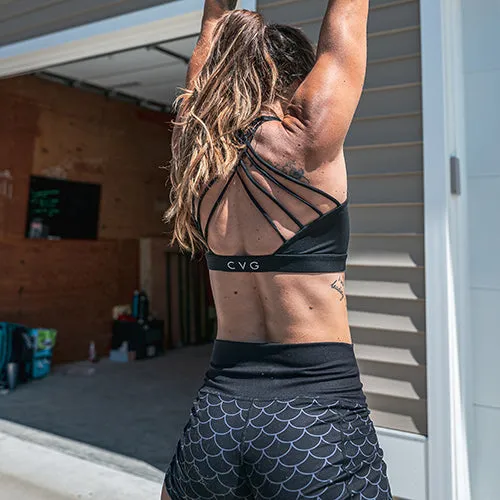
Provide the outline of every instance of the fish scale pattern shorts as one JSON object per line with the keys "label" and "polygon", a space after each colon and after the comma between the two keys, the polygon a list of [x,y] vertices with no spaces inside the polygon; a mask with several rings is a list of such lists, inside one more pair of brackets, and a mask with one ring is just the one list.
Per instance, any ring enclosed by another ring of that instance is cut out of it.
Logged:
{"label": "fish scale pattern shorts", "polygon": [[201,390],[195,401],[190,418],[166,476],[166,488],[172,500],[191,499],[269,499],[283,500],[306,499],[342,500],[346,499],[375,500],[392,499],[381,450],[366,406],[346,401],[329,402],[324,400],[298,397],[290,400],[241,399]]}

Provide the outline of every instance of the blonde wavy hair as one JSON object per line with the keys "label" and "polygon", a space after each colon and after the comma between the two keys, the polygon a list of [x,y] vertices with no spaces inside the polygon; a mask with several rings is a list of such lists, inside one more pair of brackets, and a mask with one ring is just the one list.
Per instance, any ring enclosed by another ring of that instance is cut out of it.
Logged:
{"label": "blonde wavy hair", "polygon": [[217,24],[210,52],[204,66],[193,82],[191,89],[185,89],[176,101],[179,108],[178,118],[174,125],[174,139],[172,145],[170,206],[163,219],[168,223],[173,222],[173,243],[178,243],[181,249],[194,253],[207,247],[204,238],[196,222],[195,214],[197,202],[204,188],[215,178],[227,178],[237,162],[242,146],[240,135],[296,81],[303,80],[312,68],[315,58],[314,48],[299,29],[282,25],[266,25],[260,14],[243,10],[227,12]]}

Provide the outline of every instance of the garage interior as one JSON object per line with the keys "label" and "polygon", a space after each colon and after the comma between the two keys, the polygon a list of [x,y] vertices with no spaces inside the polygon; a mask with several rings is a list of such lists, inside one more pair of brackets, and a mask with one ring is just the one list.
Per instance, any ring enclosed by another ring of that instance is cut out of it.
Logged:
{"label": "garage interior", "polygon": [[[139,460],[150,465],[133,472],[157,480],[175,446],[178,433],[205,369],[215,331],[214,311],[209,305],[207,273],[203,260],[183,255],[169,245],[168,229],[161,220],[168,205],[168,167],[174,100],[184,80],[188,62],[197,40],[197,33],[175,39],[71,62],[0,81],[0,149],[4,160],[0,173],[0,321],[23,325],[49,327],[58,330],[51,377],[20,386],[0,400],[0,416],[3,430],[30,428]],[[96,238],[78,239],[49,235],[45,238],[28,238],[34,178],[101,186]],[[112,307],[131,303],[134,290],[146,290],[152,315],[164,321],[163,347],[167,354],[144,362],[112,363],[108,359],[112,342]],[[92,364],[87,360],[90,344],[94,342],[100,363]],[[163,394],[175,393],[175,406],[165,411]],[[198,348],[177,349],[200,343]],[[130,409],[131,399],[137,403]]]}
{"label": "garage interior", "polygon": [[[40,69],[31,74],[0,80],[0,150],[3,160],[0,178],[0,321],[57,328],[58,334],[54,355],[54,373],[47,379],[22,386],[0,400],[0,418],[142,460],[161,470],[171,453],[205,369],[215,328],[203,261],[192,261],[168,246],[167,228],[160,219],[168,203],[166,166],[168,162],[173,102],[198,36],[191,35]],[[423,191],[419,1],[373,0],[370,11],[368,68],[364,95],[345,146],[349,169],[353,230],[348,275],[350,321],[365,388],[377,427],[421,437],[427,434]],[[101,190],[98,236],[95,240],[43,240],[26,238],[31,176],[99,185]],[[89,344],[94,341],[99,357],[106,357],[110,351],[113,306],[130,303],[135,289],[146,289],[153,314],[164,321],[165,356],[124,365],[101,360],[92,376],[86,373]],[[268,20],[299,25],[313,41],[317,38],[325,2],[262,0],[257,5]],[[1,39],[2,44],[17,40],[15,35]],[[112,424],[120,418],[124,425]],[[166,445],[158,450],[158,440]]]}
{"label": "garage interior", "polygon": [[[189,57],[196,42],[196,36],[75,62],[27,75],[0,81],[0,98],[3,108],[1,141],[7,162],[3,166],[4,195],[0,200],[0,231],[3,274],[0,313],[4,321],[21,324],[50,325],[59,332],[54,362],[59,363],[85,359],[91,341],[95,342],[98,354],[102,356],[109,352],[109,319],[112,306],[130,303],[133,291],[139,287],[139,280],[149,294],[153,315],[166,319],[167,302],[165,280],[170,272],[172,309],[179,309],[177,268],[189,274],[193,265],[201,271],[201,264],[179,256],[164,254],[168,246],[167,229],[161,219],[168,202],[167,167],[170,155],[171,111],[177,89],[182,86]],[[29,182],[31,175],[101,185],[101,194],[98,235],[96,240],[32,240],[24,238],[29,200]],[[166,332],[166,345],[191,344],[189,336],[179,332],[177,315],[173,314]]]}

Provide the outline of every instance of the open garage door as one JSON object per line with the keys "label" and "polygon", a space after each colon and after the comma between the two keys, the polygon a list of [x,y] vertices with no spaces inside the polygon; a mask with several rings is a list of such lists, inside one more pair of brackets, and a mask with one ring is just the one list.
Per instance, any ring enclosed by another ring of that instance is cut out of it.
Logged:
{"label": "open garage door", "polygon": [[[199,32],[203,4],[202,0],[180,0],[164,2],[141,2],[141,7],[155,3],[160,5],[112,17],[108,17],[112,11],[111,4],[122,4],[122,8],[132,9],[132,4],[137,7],[138,2],[113,2],[109,0],[99,4],[109,4],[110,10],[103,8],[99,11],[91,8],[96,2],[86,2],[87,11],[76,10],[58,23],[54,21],[48,21],[37,28],[30,23],[29,11],[19,11],[16,18],[16,8],[26,5],[28,1],[11,2],[0,9],[0,15],[4,15],[6,34],[3,43],[13,41],[5,45],[0,44],[0,78],[28,73],[86,58],[96,57],[133,48],[148,46],[195,35]],[[255,9],[255,0],[243,0],[239,3],[242,8]],[[50,2],[54,8],[57,3],[62,5],[76,3],[62,0]],[[48,0],[40,6],[40,16],[48,9]],[[87,23],[66,29],[62,28],[83,22],[87,18]],[[98,21],[88,23],[90,19],[95,19],[99,12],[101,16]],[[30,38],[40,32],[46,34]],[[2,26],[2,17],[0,17],[0,29]],[[7,7],[11,9],[9,18]],[[19,28],[10,28],[11,24]],[[63,30],[53,32],[56,28]],[[79,11],[81,16],[76,16]]]}
{"label": "open garage door", "polygon": [[[28,74],[34,74],[70,85],[95,91],[105,92],[110,97],[129,99],[154,109],[168,110],[175,97],[176,88],[183,85],[187,63],[196,43],[202,16],[203,2],[199,0],[145,0],[86,2],[84,8],[81,2],[66,0],[37,2],[33,0],[13,1],[7,0],[0,10],[0,78]],[[241,0],[240,8],[255,9],[255,0]]]}
{"label": "open garage door", "polygon": [[108,97],[131,101],[147,108],[164,111],[169,111],[179,88],[183,86],[188,62],[197,40],[197,36],[187,36],[172,41],[168,41],[79,61],[53,67],[37,72],[38,76],[71,86],[106,94]]}
{"label": "open garage door", "polygon": [[75,27],[163,4],[170,3],[175,0],[88,0],[84,2],[77,0],[2,0],[0,14],[0,46],[6,45]]}

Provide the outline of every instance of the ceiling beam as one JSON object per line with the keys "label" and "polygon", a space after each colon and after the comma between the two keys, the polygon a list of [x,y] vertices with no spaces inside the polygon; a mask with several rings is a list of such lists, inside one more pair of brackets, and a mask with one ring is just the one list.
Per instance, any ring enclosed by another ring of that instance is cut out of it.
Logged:
{"label": "ceiling beam", "polygon": [[135,96],[129,94],[112,88],[108,88],[95,84],[55,74],[48,71],[38,71],[34,73],[37,77],[57,83],[70,87],[95,93],[102,95],[109,99],[113,99],[131,103],[141,107],[162,112],[172,113],[173,109],[171,105],[148,99]]}
{"label": "ceiling beam", "polygon": [[[162,44],[180,41],[199,36],[199,33],[193,33],[191,34],[185,35],[178,37],[161,41],[154,45],[148,44],[143,44],[135,47],[107,52],[97,56],[81,57],[60,65],[57,65],[57,67],[61,67],[67,64],[71,64],[88,61],[111,56],[124,53],[131,52],[142,49],[148,49]],[[52,68],[48,68],[49,70]]]}
{"label": "ceiling beam", "polygon": [[154,50],[158,52],[175,58],[181,60],[187,64],[189,64],[190,60],[190,58],[181,54],[177,53],[177,52],[166,49],[158,45],[155,45],[147,47],[150,50]]}

